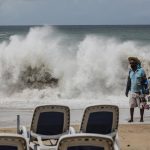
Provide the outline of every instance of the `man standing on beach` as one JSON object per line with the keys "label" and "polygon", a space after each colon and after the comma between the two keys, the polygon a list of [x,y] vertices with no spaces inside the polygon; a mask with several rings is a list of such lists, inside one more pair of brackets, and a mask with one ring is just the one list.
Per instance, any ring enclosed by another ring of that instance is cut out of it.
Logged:
{"label": "man standing on beach", "polygon": [[144,111],[144,107],[141,105],[144,97],[144,94],[143,85],[146,79],[146,75],[144,70],[141,66],[141,64],[140,60],[136,57],[129,57],[128,59],[131,69],[129,71],[128,81],[127,82],[126,93],[125,93],[128,98],[128,94],[130,90],[129,106],[130,104],[130,117],[131,117],[129,121],[127,122],[133,122],[134,109],[135,107],[139,107],[140,111],[140,117],[141,115],[140,122],[141,122],[145,121],[143,119]]}

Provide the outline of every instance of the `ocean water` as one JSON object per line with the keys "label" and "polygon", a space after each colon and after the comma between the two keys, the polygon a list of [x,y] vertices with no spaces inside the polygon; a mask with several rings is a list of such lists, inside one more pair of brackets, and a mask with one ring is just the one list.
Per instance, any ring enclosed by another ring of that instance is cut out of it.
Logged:
{"label": "ocean water", "polygon": [[130,56],[134,56],[139,57],[146,72],[147,76],[150,76],[150,26],[0,26],[0,107],[25,108],[33,108],[38,105],[45,104],[56,104],[69,105],[70,107],[75,109],[82,108],[88,105],[101,104],[115,104],[123,108],[128,107],[128,99],[124,95],[126,86],[126,82],[129,68],[127,58]]}

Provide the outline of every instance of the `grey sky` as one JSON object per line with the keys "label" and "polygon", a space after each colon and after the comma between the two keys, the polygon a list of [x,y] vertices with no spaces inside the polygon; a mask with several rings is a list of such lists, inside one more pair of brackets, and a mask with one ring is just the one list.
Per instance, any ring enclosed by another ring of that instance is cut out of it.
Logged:
{"label": "grey sky", "polygon": [[93,25],[126,24],[150,24],[150,0],[0,0],[0,25],[37,25],[41,24],[60,25]]}

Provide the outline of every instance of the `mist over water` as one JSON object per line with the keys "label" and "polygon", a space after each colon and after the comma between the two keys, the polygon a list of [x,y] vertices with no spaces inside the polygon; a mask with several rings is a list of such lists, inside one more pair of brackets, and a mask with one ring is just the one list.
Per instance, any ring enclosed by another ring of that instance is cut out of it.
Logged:
{"label": "mist over water", "polygon": [[57,103],[64,103],[66,99],[70,99],[70,101],[77,101],[83,99],[89,99],[91,104],[92,103],[91,99],[97,99],[106,98],[113,99],[113,97],[124,97],[124,94],[128,72],[128,63],[127,58],[130,56],[137,56],[142,62],[148,77],[150,74],[149,65],[150,67],[150,45],[146,44],[140,44],[136,41],[130,40],[123,41],[113,37],[104,36],[95,33],[85,34],[78,38],[73,38],[71,35],[60,32],[52,27],[47,26],[43,27],[32,27],[26,35],[11,35],[8,41],[2,41],[0,44],[0,101],[1,105],[24,105],[25,108],[32,104],[49,103],[59,102]]}

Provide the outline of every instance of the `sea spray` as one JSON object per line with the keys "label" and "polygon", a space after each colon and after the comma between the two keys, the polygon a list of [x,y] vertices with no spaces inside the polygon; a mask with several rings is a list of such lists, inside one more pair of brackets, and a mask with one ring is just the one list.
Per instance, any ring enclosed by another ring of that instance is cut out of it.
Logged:
{"label": "sea spray", "polygon": [[[109,97],[124,96],[124,94],[128,72],[128,63],[127,58],[130,56],[136,56],[140,58],[148,76],[150,72],[149,67],[150,63],[149,59],[150,55],[149,51],[150,47],[149,45],[141,45],[136,42],[138,41],[121,41],[114,37],[108,37],[97,34],[85,34],[83,38],[75,39],[68,34],[64,34],[53,28],[53,27],[46,26],[44,27],[32,27],[27,35],[14,35],[9,38],[9,41],[4,41],[0,43],[0,91],[1,103],[11,102],[18,103],[29,105],[31,103],[40,103],[42,99],[42,103],[55,100],[68,99],[101,99],[105,97]],[[51,83],[51,78],[56,80],[55,87]],[[30,80],[30,86],[26,83]]]}

